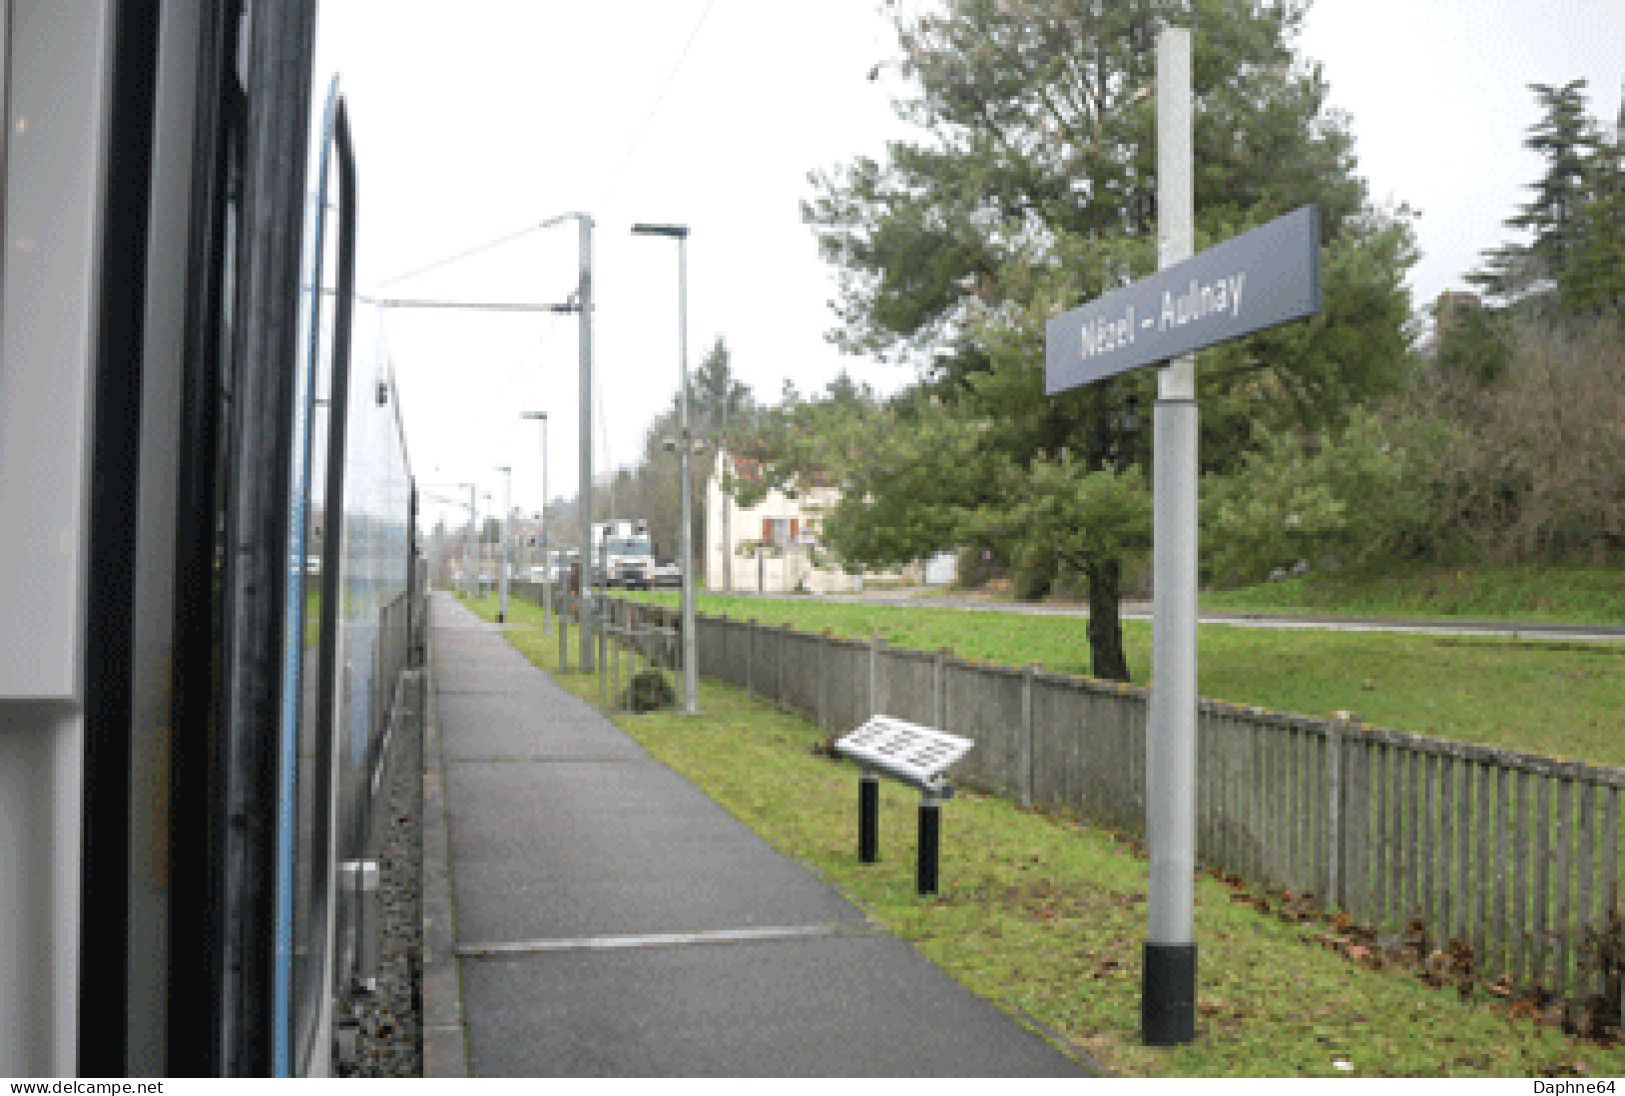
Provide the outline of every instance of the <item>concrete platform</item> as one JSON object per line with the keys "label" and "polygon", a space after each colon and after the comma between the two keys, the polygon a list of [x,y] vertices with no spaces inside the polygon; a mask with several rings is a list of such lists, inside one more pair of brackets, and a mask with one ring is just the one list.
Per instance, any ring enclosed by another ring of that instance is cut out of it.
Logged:
{"label": "concrete platform", "polygon": [[426,1069],[434,1076],[1088,1076],[1093,1071],[962,988],[904,943],[888,935],[803,865],[780,854],[512,649],[494,626],[484,625],[447,595],[435,595],[431,612],[432,725],[427,776],[425,857],[442,848],[443,864],[425,864],[425,878],[444,892],[424,897],[430,952],[425,962]]}

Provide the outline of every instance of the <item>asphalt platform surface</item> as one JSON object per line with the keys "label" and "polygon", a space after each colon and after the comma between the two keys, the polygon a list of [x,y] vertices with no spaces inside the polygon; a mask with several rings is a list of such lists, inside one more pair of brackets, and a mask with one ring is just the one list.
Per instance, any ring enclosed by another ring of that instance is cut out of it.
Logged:
{"label": "asphalt platform surface", "polygon": [[431,611],[432,708],[425,777],[426,1071],[427,1075],[753,1077],[1087,1076],[1095,1071],[967,991],[903,942],[887,934],[802,864],[779,853],[510,647],[497,627],[482,622],[447,595],[435,594]]}

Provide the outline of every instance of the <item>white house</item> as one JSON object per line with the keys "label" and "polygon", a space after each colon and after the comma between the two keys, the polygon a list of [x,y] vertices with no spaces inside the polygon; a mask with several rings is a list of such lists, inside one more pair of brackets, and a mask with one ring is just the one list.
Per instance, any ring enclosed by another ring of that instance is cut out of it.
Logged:
{"label": "white house", "polygon": [[722,490],[722,477],[726,462],[733,461],[734,478],[749,481],[762,474],[758,464],[718,451],[706,488],[707,515],[704,572],[706,587],[710,591],[844,593],[860,591],[866,582],[919,583],[923,577],[920,567],[912,564],[898,571],[849,574],[839,569],[821,548],[820,537],[824,515],[839,501],[840,493],[834,486],[816,486],[799,490],[794,499],[773,488],[755,506],[744,508]]}

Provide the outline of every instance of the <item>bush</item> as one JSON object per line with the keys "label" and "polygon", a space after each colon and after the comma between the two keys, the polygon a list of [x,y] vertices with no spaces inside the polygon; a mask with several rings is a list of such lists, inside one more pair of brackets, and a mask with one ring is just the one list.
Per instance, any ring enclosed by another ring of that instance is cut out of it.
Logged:
{"label": "bush", "polygon": [[957,587],[964,589],[979,589],[984,587],[993,579],[999,576],[1001,569],[993,557],[991,550],[979,547],[968,547],[958,549],[956,561]]}
{"label": "bush", "polygon": [[1457,428],[1449,444],[1440,448],[1433,471],[1452,522],[1484,557],[1498,563],[1544,562],[1587,557],[1598,564],[1625,547],[1625,341],[1617,317],[1605,316],[1586,320],[1520,321],[1511,324],[1511,353],[1502,375],[1492,384],[1471,387],[1441,376],[1428,393],[1440,413],[1452,414]]}
{"label": "bush", "polygon": [[676,692],[668,678],[659,670],[649,669],[637,673],[630,680],[624,698],[624,707],[631,712],[638,713],[673,708],[676,702]]}
{"label": "bush", "polygon": [[1342,429],[1311,435],[1263,432],[1261,449],[1246,455],[1234,475],[1207,478],[1202,492],[1205,555],[1214,577],[1222,582],[1257,582],[1278,569],[1288,571],[1354,565],[1373,559],[1437,554],[1447,539],[1427,450],[1437,444],[1438,424],[1427,419],[1392,425],[1365,411],[1356,411]]}
{"label": "bush", "polygon": [[1021,552],[1013,579],[1012,592],[1016,599],[1022,601],[1040,601],[1050,593],[1057,577],[1058,563],[1055,554],[1038,550],[1028,549]]}
{"label": "bush", "polygon": [[1220,583],[1258,581],[1277,569],[1374,564],[1397,559],[1476,559],[1500,565],[1581,560],[1602,566],[1625,548],[1625,336],[1616,316],[1589,319],[1517,320],[1506,324],[1508,355],[1496,374],[1443,362],[1421,372],[1403,399],[1377,411],[1356,410],[1341,429],[1313,434],[1261,431],[1260,446],[1231,475],[1207,477],[1202,490],[1204,562]]}

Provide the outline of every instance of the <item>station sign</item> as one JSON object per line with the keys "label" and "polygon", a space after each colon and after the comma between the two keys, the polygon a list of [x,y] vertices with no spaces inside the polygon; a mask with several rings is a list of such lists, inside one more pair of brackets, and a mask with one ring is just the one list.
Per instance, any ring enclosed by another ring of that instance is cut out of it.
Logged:
{"label": "station sign", "polygon": [[1319,312],[1320,208],[1312,203],[1127,286],[1122,287],[1049,321],[1046,326],[1045,394],[1052,395],[1148,364],[1164,362],[1196,350]]}

